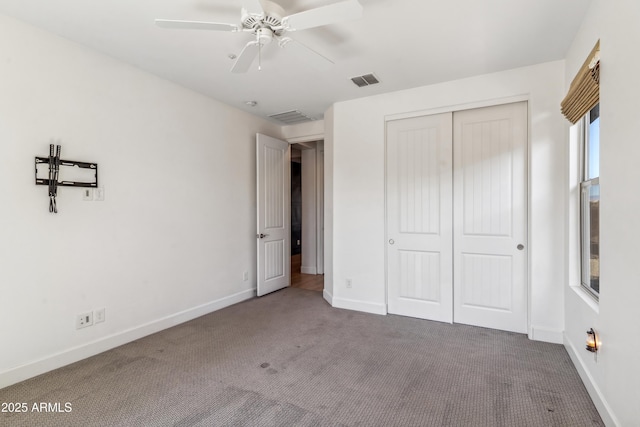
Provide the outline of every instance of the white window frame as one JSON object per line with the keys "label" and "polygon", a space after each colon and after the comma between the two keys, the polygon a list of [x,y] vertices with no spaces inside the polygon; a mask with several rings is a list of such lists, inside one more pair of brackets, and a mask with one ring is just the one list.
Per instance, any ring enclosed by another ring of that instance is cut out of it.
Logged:
{"label": "white window frame", "polygon": [[[598,272],[598,290],[593,289],[591,281],[591,275],[593,267],[591,261],[591,217],[590,194],[591,189],[595,186],[599,186],[599,176],[588,179],[588,167],[589,161],[588,154],[589,134],[590,116],[591,110],[581,119],[580,132],[581,136],[580,141],[580,207],[579,211],[580,221],[580,282],[583,288],[593,297],[598,301],[600,288],[599,275],[599,261],[597,266]],[[598,243],[598,258],[600,251]],[[600,194],[598,194],[598,202],[600,199]]]}

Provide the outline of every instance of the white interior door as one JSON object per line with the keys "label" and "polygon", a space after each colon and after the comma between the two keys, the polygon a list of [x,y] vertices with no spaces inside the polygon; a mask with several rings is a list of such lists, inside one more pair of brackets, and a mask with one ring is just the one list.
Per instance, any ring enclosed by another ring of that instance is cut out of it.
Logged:
{"label": "white interior door", "polygon": [[262,134],[257,134],[257,229],[257,295],[260,296],[281,289],[290,285],[290,150],[288,143]]}
{"label": "white interior door", "polygon": [[454,322],[524,333],[527,329],[527,103],[518,103],[458,112],[454,113],[454,223]]}
{"label": "white interior door", "polygon": [[388,312],[415,317],[452,323],[452,125],[451,113],[435,115],[387,122],[387,256]]}

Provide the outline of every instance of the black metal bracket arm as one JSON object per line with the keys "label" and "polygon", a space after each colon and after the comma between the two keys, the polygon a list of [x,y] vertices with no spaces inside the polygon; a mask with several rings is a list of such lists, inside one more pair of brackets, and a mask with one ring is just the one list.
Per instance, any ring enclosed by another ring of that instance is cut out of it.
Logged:
{"label": "black metal bracket arm", "polygon": [[[84,169],[91,169],[95,171],[92,181],[88,182],[75,181],[65,180],[57,182],[57,186],[82,187],[98,188],[98,165],[95,163],[91,163],[60,159],[60,166],[65,166],[78,167]],[[35,157],[36,172],[35,181],[36,185],[49,185],[49,179],[43,178],[38,178],[37,173],[38,173],[37,169],[39,164],[49,164],[49,157]]]}
{"label": "black metal bracket arm", "polygon": [[[61,146],[54,147],[54,144],[50,144],[50,152],[49,157],[35,157],[35,185],[47,185],[49,189],[49,211],[53,213],[57,213],[57,208],[56,199],[58,186],[77,187],[84,187],[97,188],[98,184],[98,165],[93,163],[65,160],[60,159]],[[60,180],[60,174],[61,170],[66,171],[63,175],[77,176],[81,175],[82,179],[64,179]],[[46,179],[43,176],[45,172],[48,174]],[[49,168],[39,167],[45,165]],[[60,167],[69,167],[63,169]],[[56,149],[54,156],[54,148]],[[89,173],[86,173],[87,169]]]}

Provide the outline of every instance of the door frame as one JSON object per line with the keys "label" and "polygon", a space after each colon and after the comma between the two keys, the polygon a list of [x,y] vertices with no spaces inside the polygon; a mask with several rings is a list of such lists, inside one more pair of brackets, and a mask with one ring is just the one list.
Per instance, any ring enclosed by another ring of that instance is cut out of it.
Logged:
{"label": "door frame", "polygon": [[[315,149],[315,167],[316,169],[314,190],[315,188],[315,247],[316,251],[315,264],[316,274],[324,274],[325,269],[324,258],[325,243],[324,228],[325,217],[324,206],[325,195],[324,152],[324,134],[311,135],[311,136],[287,139],[282,139],[290,144],[290,146],[297,145],[299,149],[304,150]],[[305,223],[303,217],[303,229]],[[304,159],[302,168],[304,168]]]}

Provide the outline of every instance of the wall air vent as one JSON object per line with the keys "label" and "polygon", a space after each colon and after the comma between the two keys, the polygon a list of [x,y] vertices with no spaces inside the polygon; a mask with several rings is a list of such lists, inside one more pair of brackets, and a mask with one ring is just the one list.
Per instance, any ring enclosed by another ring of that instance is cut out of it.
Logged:
{"label": "wall air vent", "polygon": [[359,87],[363,87],[379,83],[379,81],[375,75],[373,74],[365,74],[367,75],[358,76],[351,78],[352,82],[358,86]]}
{"label": "wall air vent", "polygon": [[314,120],[313,119],[304,114],[297,110],[293,110],[289,111],[275,114],[269,115],[269,117],[277,120],[286,124],[295,124],[310,121]]}

